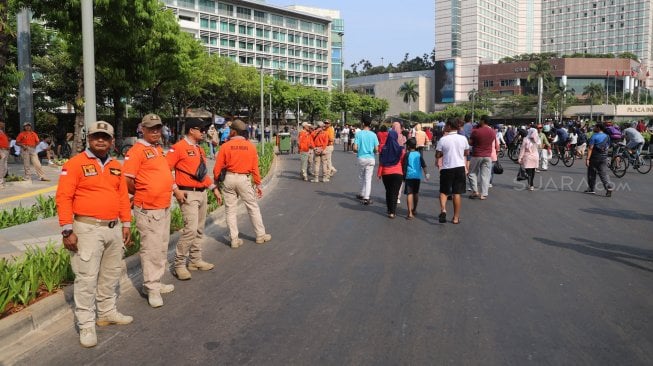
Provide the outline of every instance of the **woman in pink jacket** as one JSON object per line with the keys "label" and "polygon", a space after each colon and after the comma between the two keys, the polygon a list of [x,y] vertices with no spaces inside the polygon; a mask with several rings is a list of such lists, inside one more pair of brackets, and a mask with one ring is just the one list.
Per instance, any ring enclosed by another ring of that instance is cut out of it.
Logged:
{"label": "woman in pink jacket", "polygon": [[535,186],[533,185],[535,170],[538,166],[539,162],[538,146],[540,145],[540,141],[537,130],[533,128],[528,130],[528,134],[521,146],[518,161],[521,166],[526,170],[528,178],[528,186],[529,191],[533,191]]}

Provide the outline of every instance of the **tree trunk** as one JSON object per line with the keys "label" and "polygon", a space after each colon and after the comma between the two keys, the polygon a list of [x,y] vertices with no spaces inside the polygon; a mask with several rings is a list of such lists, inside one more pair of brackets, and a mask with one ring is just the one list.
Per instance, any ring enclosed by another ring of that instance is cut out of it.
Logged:
{"label": "tree trunk", "polygon": [[[73,151],[78,153],[83,151],[85,149],[84,142],[84,135],[86,131],[84,129],[85,125],[84,118],[84,104],[83,100],[84,92],[84,87],[83,78],[79,77],[77,81],[77,95],[75,103],[75,109],[76,117],[75,115],[74,134]],[[82,67],[80,64],[79,71],[79,75],[82,75],[81,71]]]}
{"label": "tree trunk", "polygon": [[121,99],[122,96],[119,92],[115,91],[113,93],[114,115],[114,125],[115,141],[116,145],[121,145],[123,141],[123,132],[124,120],[125,106]]}
{"label": "tree trunk", "polygon": [[[9,37],[8,30],[4,27],[8,22],[8,10],[7,8],[8,4],[8,0],[0,0],[0,72],[4,72],[9,54]],[[0,120],[5,120],[7,115],[6,112],[6,102],[4,99],[0,99]]]}

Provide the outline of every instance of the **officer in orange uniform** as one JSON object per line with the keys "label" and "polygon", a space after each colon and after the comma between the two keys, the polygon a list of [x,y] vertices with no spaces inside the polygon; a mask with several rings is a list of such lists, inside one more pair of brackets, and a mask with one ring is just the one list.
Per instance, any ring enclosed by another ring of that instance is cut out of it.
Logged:
{"label": "officer in orange uniform", "polygon": [[45,176],[38,156],[35,149],[39,141],[38,135],[33,131],[31,123],[25,122],[23,127],[23,131],[19,133],[16,139],[16,144],[21,147],[21,154],[23,161],[26,179],[31,180],[31,165],[33,165],[37,175],[41,181],[50,181]]}
{"label": "officer in orange uniform", "polygon": [[299,132],[298,139],[298,149],[300,154],[301,164],[301,176],[304,181],[308,181],[308,173],[307,175],[309,156],[310,158],[310,151],[313,145],[310,130],[310,124],[306,122],[302,122],[302,131]]}
{"label": "officer in orange uniform", "polygon": [[328,145],[328,136],[324,129],[326,125],[321,121],[318,122],[318,127],[313,134],[313,142],[314,150],[313,148],[314,158],[313,163],[314,177],[312,182],[316,183],[319,182],[320,170],[322,170],[322,174],[323,182],[329,182],[330,180],[329,170],[326,159],[325,152]]}
{"label": "officer in orange uniform", "polygon": [[[74,289],[75,313],[80,333],[80,344],[85,347],[92,347],[98,344],[94,325],[129,324],[134,319],[116,311],[116,288],[122,272],[123,245],[130,245],[130,226],[131,218],[130,205],[126,182],[122,175],[122,166],[118,161],[110,157],[109,152],[113,142],[114,128],[108,123],[101,120],[90,125],[88,132],[88,149],[72,158],[63,166],[56,195],[57,210],[62,231],[64,246],[72,252],[71,265],[75,275]],[[96,302],[98,315],[97,323],[95,318]]]}
{"label": "officer in orange uniform", "polygon": [[334,175],[337,171],[332,163],[332,155],[334,150],[335,136],[335,130],[331,123],[328,119],[324,121],[325,127],[325,131],[328,137],[328,144],[325,150],[325,157],[327,165],[327,173],[329,173],[324,175],[329,177]]}
{"label": "officer in orange uniform", "polygon": [[0,189],[4,188],[4,178],[7,173],[8,169],[9,145],[9,140],[5,132],[5,123],[0,120]]}
{"label": "officer in orange uniform", "polygon": [[143,273],[143,291],[148,297],[149,305],[155,308],[163,305],[162,294],[174,291],[174,285],[160,283],[167,265],[167,252],[170,235],[170,210],[173,182],[173,178],[160,142],[163,124],[159,116],[155,114],[148,114],[142,120],[143,139],[139,139],[133,147],[127,152],[123,169],[129,193],[134,194],[133,205],[136,226],[140,234],[141,240],[140,256]]}
{"label": "officer in orange uniform", "polygon": [[[213,171],[215,180],[217,181],[223,168],[227,169],[222,190],[224,196],[226,220],[229,228],[232,248],[237,248],[244,243],[239,237],[237,222],[237,213],[238,197],[242,199],[246,207],[256,235],[256,244],[262,244],[271,240],[271,235],[266,233],[257,201],[257,197],[261,198],[263,194],[260,186],[261,180],[258,164],[258,157],[256,148],[245,136],[247,132],[247,127],[243,121],[237,120],[232,123],[231,128],[236,131],[237,135],[233,136],[225,143],[220,148]],[[252,186],[252,179],[255,187]]]}
{"label": "officer in orange uniform", "polygon": [[[210,270],[214,268],[213,264],[207,262],[202,259],[201,245],[207,213],[207,195],[205,191],[208,187],[215,195],[220,205],[222,199],[218,190],[207,173],[205,152],[199,145],[208,129],[208,123],[199,119],[193,118],[186,121],[186,136],[170,148],[166,157],[170,168],[175,170],[175,184],[173,188],[173,194],[180,205],[185,224],[181,232],[181,236],[177,244],[174,265],[174,273],[179,280],[191,280],[190,270]],[[189,258],[190,263],[186,265]]]}

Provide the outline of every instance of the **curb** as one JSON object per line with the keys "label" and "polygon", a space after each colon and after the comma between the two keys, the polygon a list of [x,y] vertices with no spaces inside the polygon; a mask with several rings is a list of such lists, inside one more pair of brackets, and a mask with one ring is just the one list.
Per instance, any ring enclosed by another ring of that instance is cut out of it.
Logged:
{"label": "curb", "polygon": [[[7,350],[11,350],[13,346],[25,340],[32,332],[37,331],[67,314],[72,315],[74,310],[74,302],[71,284],[61,289],[56,293],[29,306],[25,309],[0,320],[0,358],[0,365],[12,361],[3,359],[8,354]],[[141,291],[133,286],[131,279],[141,273],[140,257],[135,254],[123,260],[123,273],[120,280],[121,289]],[[275,155],[268,173],[261,183],[264,188],[270,184],[277,170],[278,160]],[[220,217],[224,215],[224,205],[219,207],[207,216],[207,222],[211,225]],[[179,234],[179,232],[171,233],[168,250],[168,257],[174,253]],[[12,355],[16,357],[21,355]]]}

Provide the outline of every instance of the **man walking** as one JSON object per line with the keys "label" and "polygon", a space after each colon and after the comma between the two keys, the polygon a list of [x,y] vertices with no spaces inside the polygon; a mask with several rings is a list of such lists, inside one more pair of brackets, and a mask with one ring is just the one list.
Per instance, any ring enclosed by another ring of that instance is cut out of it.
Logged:
{"label": "man walking", "polygon": [[129,193],[134,195],[133,200],[133,208],[136,221],[136,226],[140,234],[141,242],[140,256],[143,273],[143,291],[148,297],[148,301],[151,307],[156,308],[164,305],[161,294],[172,292],[175,287],[171,284],[164,284],[160,282],[165,272],[167,261],[167,255],[170,233],[170,208],[173,182],[172,175],[160,143],[163,125],[159,116],[155,114],[148,114],[142,120],[143,139],[139,139],[126,154],[123,169]]}
{"label": "man walking", "polygon": [[488,116],[482,116],[477,127],[472,130],[469,142],[472,151],[472,155],[470,163],[469,180],[472,191],[470,198],[479,198],[484,201],[487,198],[491,173],[491,167],[492,161],[491,159],[492,151],[495,147],[495,140],[496,136],[492,129],[488,124]]}
{"label": "man walking", "polygon": [[[56,195],[57,212],[62,229],[63,245],[72,252],[71,265],[75,275],[74,290],[75,314],[80,334],[80,344],[85,347],[94,347],[97,343],[95,324],[102,326],[113,324],[130,324],[134,318],[122,314],[116,310],[117,287],[122,271],[123,244],[127,246],[131,245],[130,234],[131,214],[127,186],[122,174],[122,166],[118,161],[110,157],[109,152],[113,143],[114,129],[109,123],[102,121],[92,123],[88,130],[88,149],[72,158],[63,166]],[[96,302],[98,317],[96,321]]]}
{"label": "man walking", "polygon": [[4,178],[8,171],[8,160],[10,148],[9,145],[9,139],[5,132],[5,123],[2,121],[0,121],[0,189],[4,188]]}
{"label": "man walking", "polygon": [[445,127],[445,133],[443,137],[439,139],[436,148],[436,161],[440,170],[440,205],[441,211],[439,218],[439,223],[445,223],[447,219],[446,206],[448,196],[453,195],[453,203],[454,211],[452,223],[457,225],[460,221],[461,195],[465,192],[466,186],[466,176],[465,172],[466,158],[469,152],[469,146],[467,140],[464,135],[458,134],[458,128],[456,120],[449,119]]}
{"label": "man walking", "polygon": [[319,120],[317,129],[314,132],[312,136],[313,140],[313,171],[314,177],[312,181],[315,183],[319,182],[320,174],[320,170],[322,173],[322,178],[323,182],[329,182],[330,179],[328,163],[326,159],[326,150],[328,146],[328,136],[325,130],[325,123]]}
{"label": "man walking", "polygon": [[359,166],[359,193],[356,197],[365,205],[369,205],[373,202],[370,200],[372,176],[375,164],[375,154],[377,151],[379,144],[376,134],[370,130],[371,121],[368,116],[367,118],[363,118],[363,129],[357,132],[355,136],[353,149],[357,154]]}
{"label": "man walking", "polygon": [[606,196],[611,197],[613,190],[613,186],[608,177],[608,167],[607,163],[608,155],[608,148],[610,145],[610,138],[605,132],[605,126],[601,123],[597,123],[594,127],[594,132],[588,142],[588,151],[586,160],[588,187],[583,193],[595,194],[596,177],[597,173],[606,190]]}
{"label": "man walking", "polygon": [[174,264],[174,273],[179,280],[191,280],[190,270],[200,270],[205,271],[213,269],[214,265],[203,260],[201,246],[207,212],[207,195],[205,191],[208,187],[218,197],[219,192],[207,173],[205,152],[199,145],[208,129],[208,123],[196,118],[186,120],[186,136],[171,147],[166,157],[169,167],[175,171],[175,184],[172,191],[180,206],[185,225],[181,232],[181,236],[177,243]]}
{"label": "man walking", "polygon": [[23,161],[25,176],[26,179],[31,180],[31,166],[33,165],[37,175],[41,181],[50,181],[45,176],[36,151],[36,146],[38,145],[39,141],[38,135],[33,131],[31,123],[25,122],[23,127],[23,131],[19,133],[16,139],[16,144],[21,147],[21,154]]}
{"label": "man walking", "polygon": [[325,150],[325,157],[327,168],[328,177],[333,176],[337,171],[332,163],[332,155],[334,150],[335,136],[336,136],[334,127],[330,124],[332,123],[328,119],[324,121],[325,127],[325,131],[328,138],[328,142],[327,146]]}
{"label": "man walking", "polygon": [[257,200],[262,197],[261,180],[258,163],[258,157],[256,147],[244,137],[246,133],[246,124],[240,120],[235,120],[231,127],[236,131],[236,135],[230,138],[219,150],[213,172],[216,182],[224,168],[226,171],[222,191],[224,197],[226,220],[229,228],[232,248],[237,248],[243,244],[243,240],[239,238],[239,232],[237,222],[238,198],[242,199],[247,209],[250,220],[254,228],[257,244],[263,244],[271,240],[271,235],[266,233]]}
{"label": "man walking", "polygon": [[308,164],[310,156],[310,151],[312,147],[312,140],[310,128],[310,124],[306,122],[302,122],[302,131],[299,132],[298,139],[298,150],[300,155],[301,163],[301,175],[303,180],[308,182]]}

